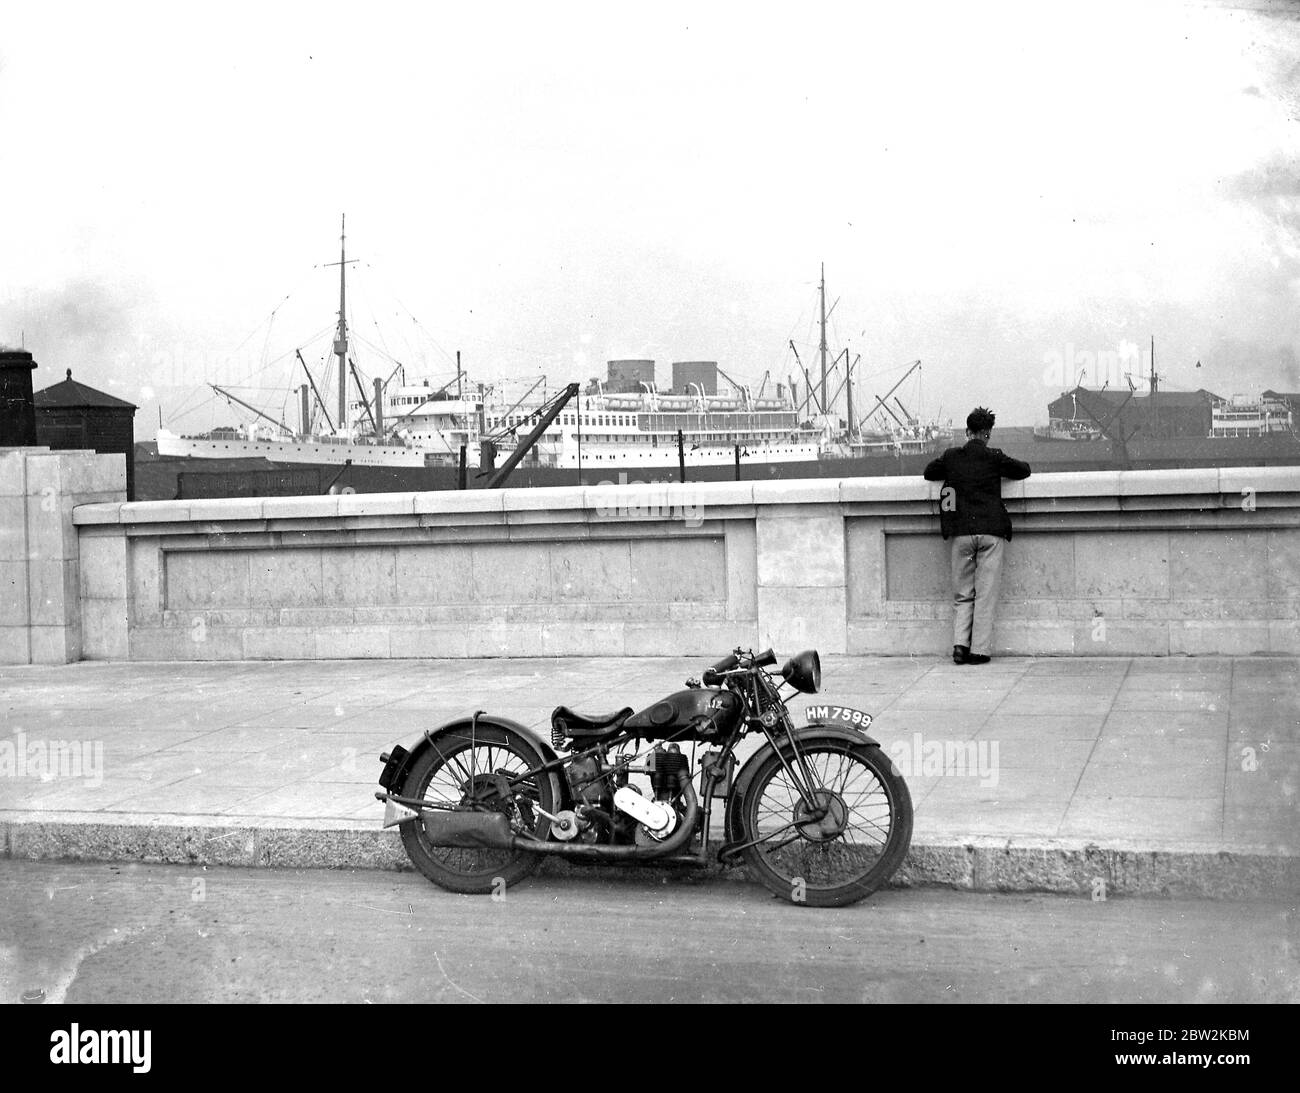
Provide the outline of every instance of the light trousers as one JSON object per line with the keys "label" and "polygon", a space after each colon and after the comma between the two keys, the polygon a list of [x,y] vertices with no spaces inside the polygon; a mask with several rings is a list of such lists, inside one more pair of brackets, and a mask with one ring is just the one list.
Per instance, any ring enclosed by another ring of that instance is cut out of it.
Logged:
{"label": "light trousers", "polygon": [[991,654],[994,620],[999,592],[1003,552],[1007,541],[998,536],[983,534],[956,536],[952,543],[951,565],[954,594],[954,645],[966,646],[972,654],[987,655]]}

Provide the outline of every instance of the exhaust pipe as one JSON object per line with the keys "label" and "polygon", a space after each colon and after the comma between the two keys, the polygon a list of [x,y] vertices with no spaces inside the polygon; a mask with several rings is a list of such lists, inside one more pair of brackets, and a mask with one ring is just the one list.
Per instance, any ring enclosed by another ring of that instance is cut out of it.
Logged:
{"label": "exhaust pipe", "polygon": [[683,773],[681,783],[682,793],[686,802],[686,811],[676,831],[661,843],[648,846],[601,845],[575,844],[571,842],[542,842],[512,837],[511,849],[558,856],[579,860],[600,861],[649,860],[674,854],[686,845],[694,834],[700,815],[699,803],[690,780]]}
{"label": "exhaust pipe", "polygon": [[506,815],[497,812],[479,813],[474,812],[428,811],[420,818],[433,846],[448,847],[514,850],[591,861],[651,860],[676,853],[691,840],[700,817],[699,803],[689,778],[683,773],[679,784],[686,803],[685,813],[673,834],[661,842],[642,846],[576,844],[562,841],[548,842],[525,839],[511,833]]}

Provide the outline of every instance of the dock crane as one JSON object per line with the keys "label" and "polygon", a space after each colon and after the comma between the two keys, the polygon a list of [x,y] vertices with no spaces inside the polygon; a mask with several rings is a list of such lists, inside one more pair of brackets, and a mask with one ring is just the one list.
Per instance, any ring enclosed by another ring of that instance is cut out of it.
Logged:
{"label": "dock crane", "polygon": [[[534,413],[538,416],[538,421],[501,466],[492,471],[485,488],[499,488],[504,484],[509,475],[568,403],[579,395],[579,383],[570,383]],[[490,464],[494,459],[496,443],[510,435],[508,431],[502,431],[483,439],[484,450],[482,462]]]}

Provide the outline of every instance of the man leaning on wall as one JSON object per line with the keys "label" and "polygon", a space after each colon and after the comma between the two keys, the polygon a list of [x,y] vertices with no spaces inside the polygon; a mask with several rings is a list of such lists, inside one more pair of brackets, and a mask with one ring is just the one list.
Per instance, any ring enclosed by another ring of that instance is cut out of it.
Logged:
{"label": "man leaning on wall", "polygon": [[952,539],[951,568],[954,596],[954,636],[953,659],[956,664],[986,664],[990,659],[1004,548],[1012,536],[1010,517],[1001,498],[1001,479],[1025,479],[1032,473],[1028,464],[987,446],[996,416],[986,408],[978,407],[967,416],[966,445],[950,448],[925,467],[924,479],[944,482],[940,495],[940,525],[944,540]]}

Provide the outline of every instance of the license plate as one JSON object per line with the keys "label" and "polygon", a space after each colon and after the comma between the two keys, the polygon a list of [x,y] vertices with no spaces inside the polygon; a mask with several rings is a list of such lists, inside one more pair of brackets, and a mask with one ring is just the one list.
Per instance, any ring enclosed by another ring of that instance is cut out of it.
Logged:
{"label": "license plate", "polygon": [[805,713],[809,721],[824,723],[832,723],[847,724],[854,727],[865,728],[873,722],[873,715],[858,709],[836,705],[807,706]]}

